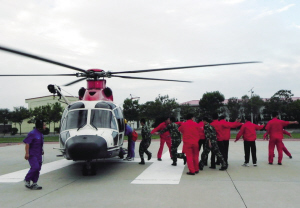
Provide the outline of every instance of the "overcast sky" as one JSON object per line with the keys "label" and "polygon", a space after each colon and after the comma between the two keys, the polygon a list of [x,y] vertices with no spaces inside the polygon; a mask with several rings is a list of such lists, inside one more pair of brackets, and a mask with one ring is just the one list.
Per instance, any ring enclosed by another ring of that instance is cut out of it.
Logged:
{"label": "overcast sky", "polygon": [[[268,98],[281,89],[293,90],[294,96],[300,97],[299,81],[300,59],[300,3],[295,0],[274,0],[270,1],[252,0],[107,0],[56,0],[0,0],[0,45],[24,51],[83,69],[97,68],[109,71],[137,70],[170,67],[224,63],[251,61],[260,61],[264,63],[243,65],[214,67],[134,74],[127,74],[131,76],[187,80],[194,83],[185,83],[137,80],[114,78],[107,79],[107,85],[113,90],[115,103],[121,104],[131,94],[140,97],[140,104],[153,100],[159,95],[167,95],[171,98],[176,98],[179,103],[200,99],[204,93],[219,90],[227,99],[231,97],[241,97],[246,94],[250,95],[250,89],[263,98]],[[27,106],[25,99],[49,95],[47,84],[56,84],[61,86],[76,79],[75,77],[0,77],[0,108],[10,108],[21,106]],[[76,71],[27,58],[0,51],[0,74],[76,73]],[[69,87],[61,87],[67,92],[76,96],[80,87],[85,87],[87,83],[83,81]]]}

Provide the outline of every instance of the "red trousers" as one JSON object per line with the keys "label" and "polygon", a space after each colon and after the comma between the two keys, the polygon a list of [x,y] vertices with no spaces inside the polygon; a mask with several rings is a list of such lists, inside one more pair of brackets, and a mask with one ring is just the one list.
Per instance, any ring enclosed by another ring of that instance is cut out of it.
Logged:
{"label": "red trousers", "polygon": [[273,163],[273,159],[275,146],[276,146],[278,153],[278,163],[281,163],[282,162],[283,154],[283,145],[284,147],[282,140],[283,139],[270,139],[269,142],[269,163]]}
{"label": "red trousers", "polygon": [[[283,143],[282,143],[283,145],[282,149],[285,154],[289,157],[291,156],[291,154],[287,149]],[[275,153],[274,156],[275,158]]]}
{"label": "red trousers", "polygon": [[190,173],[194,173],[198,171],[199,171],[199,163],[198,165],[199,159],[199,145],[197,144],[189,144],[185,143],[184,146],[184,151],[186,155],[187,163],[188,168]]}
{"label": "red trousers", "polygon": [[171,150],[171,137],[166,138],[168,139],[162,138],[160,138],[160,146],[157,154],[157,158],[159,159],[162,157],[163,147],[164,149],[164,144],[166,143],[169,149],[170,156],[172,159]]}

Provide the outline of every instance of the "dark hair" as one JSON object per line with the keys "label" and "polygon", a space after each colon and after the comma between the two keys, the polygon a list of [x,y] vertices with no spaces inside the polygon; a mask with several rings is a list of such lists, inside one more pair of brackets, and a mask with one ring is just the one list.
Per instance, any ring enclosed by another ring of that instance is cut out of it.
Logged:
{"label": "dark hair", "polygon": [[273,111],[275,112],[272,112],[272,116],[273,118],[279,115],[277,111]]}
{"label": "dark hair", "polygon": [[145,124],[145,119],[143,118],[139,120],[141,121],[140,122]]}
{"label": "dark hair", "polygon": [[43,129],[44,121],[43,120],[39,120],[39,119],[35,121],[35,127],[38,129]]}
{"label": "dark hair", "polygon": [[189,113],[186,115],[186,119],[189,120],[193,118],[195,116],[191,113]]}
{"label": "dark hair", "polygon": [[202,118],[202,122],[203,121],[209,122],[209,118],[206,116]]}
{"label": "dark hair", "polygon": [[225,119],[225,116],[223,115],[222,114],[219,118],[220,120]]}
{"label": "dark hair", "polygon": [[246,115],[245,120],[250,121],[251,121],[251,117],[247,116]]}
{"label": "dark hair", "polygon": [[215,113],[212,115],[213,120],[217,120],[219,116],[217,115],[219,114]]}
{"label": "dark hair", "polygon": [[173,116],[171,117],[170,118],[171,122],[176,122],[178,120]]}

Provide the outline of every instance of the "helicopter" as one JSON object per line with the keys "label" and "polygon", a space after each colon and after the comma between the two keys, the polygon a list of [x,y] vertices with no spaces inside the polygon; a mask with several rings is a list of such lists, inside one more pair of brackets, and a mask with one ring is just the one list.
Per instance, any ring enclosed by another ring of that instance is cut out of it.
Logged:
{"label": "helicopter", "polygon": [[38,60],[74,70],[79,72],[72,74],[1,74],[0,77],[17,76],[74,76],[80,78],[63,86],[69,86],[81,81],[86,80],[87,84],[87,88],[81,88],[79,91],[79,100],[71,103],[63,95],[58,85],[48,85],[48,90],[52,93],[62,97],[67,105],[63,112],[60,124],[60,129],[59,140],[60,148],[56,148],[62,153],[59,156],[66,158],[67,160],[80,161],[85,161],[82,171],[82,175],[96,175],[96,164],[91,162],[94,160],[115,157],[123,157],[123,153],[122,146],[124,141],[125,127],[124,118],[122,108],[113,102],[113,93],[111,89],[106,86],[106,78],[114,78],[152,80],[161,81],[184,82],[192,82],[189,81],[140,77],[122,76],[117,74],[141,73],[192,68],[208,67],[230,65],[261,63],[256,61],[215,64],[205,65],[187,66],[129,71],[123,71],[115,72],[105,71],[101,69],[90,69],[86,70],[28,53],[1,46],[0,50]]}

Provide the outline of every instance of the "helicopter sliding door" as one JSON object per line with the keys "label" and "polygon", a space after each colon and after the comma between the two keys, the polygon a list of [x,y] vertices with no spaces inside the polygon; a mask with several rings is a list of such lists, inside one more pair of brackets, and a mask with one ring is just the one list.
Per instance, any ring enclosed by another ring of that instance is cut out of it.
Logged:
{"label": "helicopter sliding door", "polygon": [[114,113],[117,120],[119,132],[119,144],[122,145],[123,145],[124,137],[124,133],[125,127],[123,115],[122,111],[120,107],[119,107],[115,109],[114,108]]}

